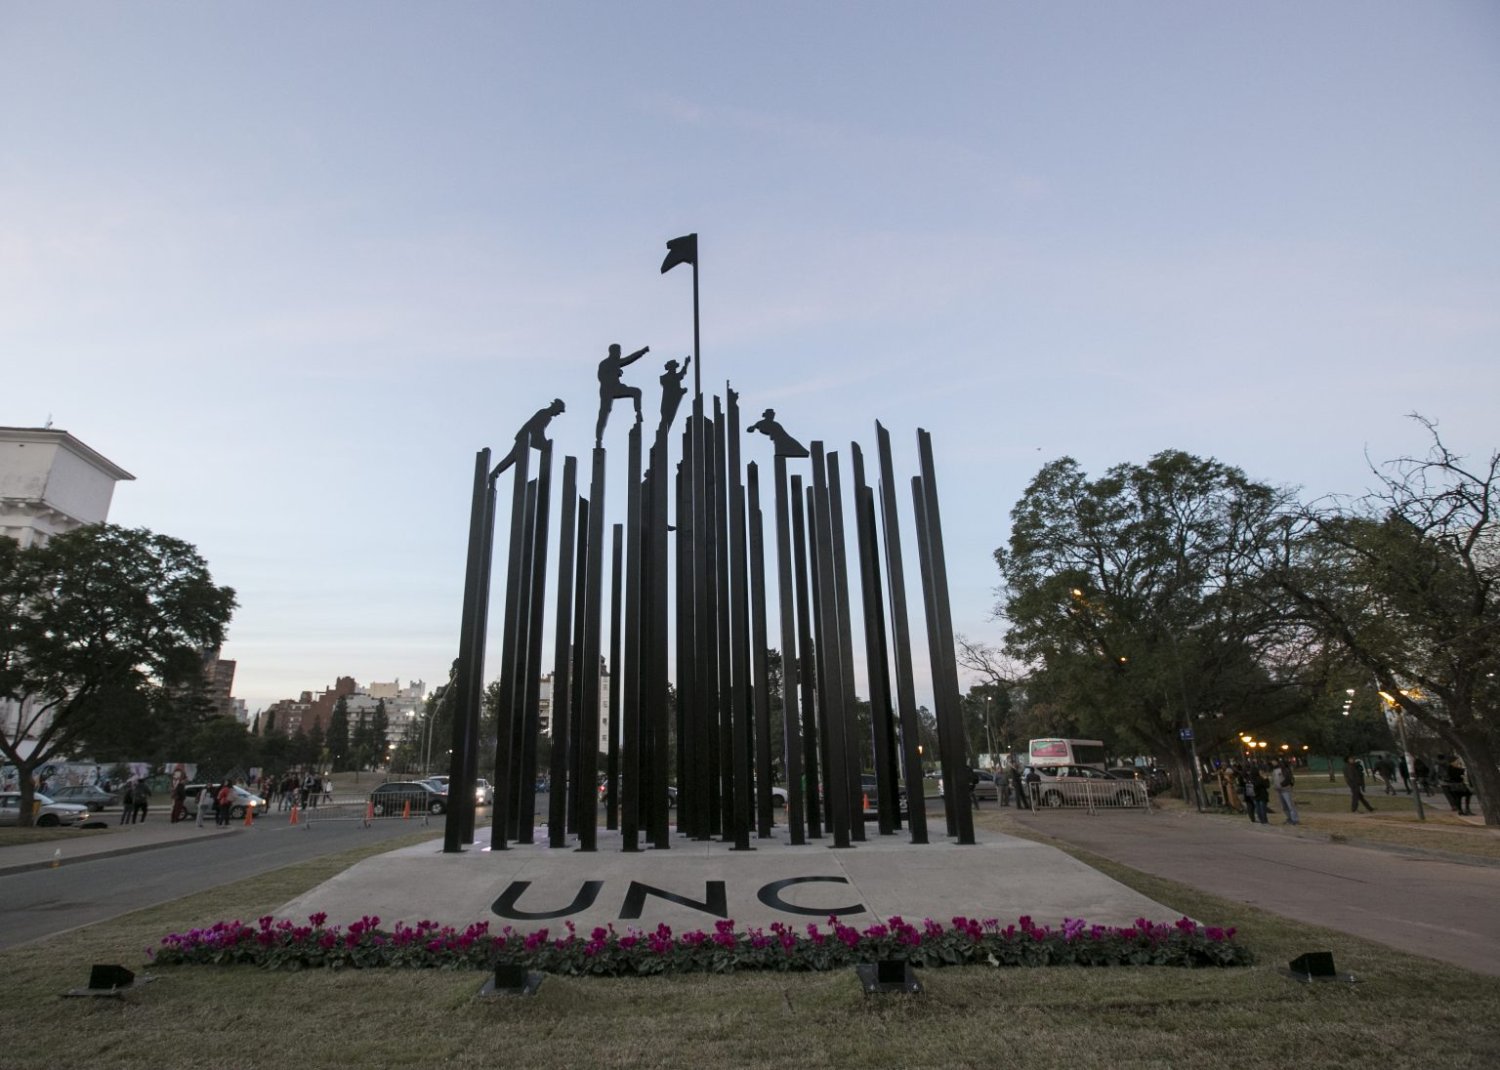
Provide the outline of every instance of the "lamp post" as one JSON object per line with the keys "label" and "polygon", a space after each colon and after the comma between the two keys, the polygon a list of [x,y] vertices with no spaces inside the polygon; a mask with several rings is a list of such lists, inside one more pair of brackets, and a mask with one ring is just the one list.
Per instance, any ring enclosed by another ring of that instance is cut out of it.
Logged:
{"label": "lamp post", "polygon": [[[1403,707],[1397,697],[1384,691],[1377,691],[1389,710],[1395,711],[1403,758],[1409,774],[1408,784],[1414,779],[1410,774],[1415,766],[1408,746]],[[1421,797],[1421,788],[1419,784],[1412,792],[1418,820],[1425,821],[1425,814]],[[1411,692],[1403,691],[1402,694],[1410,696]]]}

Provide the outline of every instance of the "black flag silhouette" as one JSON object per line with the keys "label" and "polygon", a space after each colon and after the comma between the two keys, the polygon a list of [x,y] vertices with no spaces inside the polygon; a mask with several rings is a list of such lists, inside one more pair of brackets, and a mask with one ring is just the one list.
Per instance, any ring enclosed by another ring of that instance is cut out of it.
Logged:
{"label": "black flag silhouette", "polygon": [[679,264],[686,263],[696,265],[697,257],[697,233],[671,239],[666,243],[669,251],[661,266],[661,273],[665,273]]}

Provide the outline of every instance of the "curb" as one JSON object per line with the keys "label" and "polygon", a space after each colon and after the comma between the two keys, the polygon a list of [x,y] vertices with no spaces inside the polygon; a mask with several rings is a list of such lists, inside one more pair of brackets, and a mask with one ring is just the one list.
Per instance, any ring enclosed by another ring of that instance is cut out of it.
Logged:
{"label": "curb", "polygon": [[[200,842],[235,835],[238,831],[230,831],[209,834],[189,840],[163,840],[89,852],[84,854],[64,858],[59,867],[100,859],[120,856],[180,845],[186,843]],[[0,876],[14,874],[43,869],[53,868],[53,859],[47,859],[10,865],[0,864]]]}

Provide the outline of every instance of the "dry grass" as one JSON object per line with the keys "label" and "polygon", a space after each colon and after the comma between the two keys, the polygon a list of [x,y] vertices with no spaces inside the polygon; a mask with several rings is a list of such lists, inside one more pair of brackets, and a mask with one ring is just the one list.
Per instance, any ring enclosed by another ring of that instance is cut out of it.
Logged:
{"label": "dry grass", "polygon": [[[1094,859],[1090,863],[1183,913],[1236,925],[1263,964],[1243,970],[1100,969],[925,971],[923,996],[865,999],[850,973],[610,980],[548,977],[536,999],[477,1000],[478,974],[408,971],[271,973],[247,968],[156,968],[159,980],[118,1000],[62,1000],[58,993],[85,978],[90,962],[113,961],[140,968],[143,948],[171,929],[265,912],[367,854],[398,846],[392,842],[281,870],[0,955],[8,983],[0,1061],[9,1070],[85,1066],[138,1070],[363,1067],[705,1067],[1055,1067],[1230,1065],[1239,1070],[1279,1068],[1296,1052],[1313,1052],[1328,1067],[1359,1067],[1375,1043],[1382,1068],[1427,1067],[1438,1050],[1444,1070],[1490,1067],[1500,1055],[1500,1025],[1494,1018],[1500,983],[1338,934],[1301,925]],[[1330,948],[1361,983],[1306,986],[1280,976],[1275,967],[1308,948]]]}

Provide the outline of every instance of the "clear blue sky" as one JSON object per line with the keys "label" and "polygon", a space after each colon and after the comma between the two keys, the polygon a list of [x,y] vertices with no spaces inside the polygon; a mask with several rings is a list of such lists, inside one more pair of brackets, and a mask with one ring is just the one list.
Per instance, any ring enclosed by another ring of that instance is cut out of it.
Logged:
{"label": "clear blue sky", "polygon": [[[701,232],[705,385],[732,380],[752,418],[769,405],[799,438],[872,445],[875,418],[894,430],[902,476],[915,471],[914,428],[934,432],[958,630],[998,642],[990,552],[1007,538],[1009,510],[1040,464],[1067,453],[1093,472],[1173,447],[1215,457],[1312,496],[1362,491],[1368,462],[1424,448],[1412,410],[1436,419],[1455,448],[1485,454],[1495,445],[1500,324],[1500,6],[1488,2],[759,4],[0,3],[0,424],[64,427],[139,477],[118,489],[111,519],[193,540],[242,601],[226,650],[251,709],[335,678],[442,680],[455,648],[473,451],[506,447],[520,422],[555,395],[571,409],[553,425],[561,451],[584,457],[592,441],[596,365],[610,342],[653,348],[632,377],[654,408],[659,361],[691,350],[689,276],[657,274],[665,238]],[[616,414],[607,443],[621,465],[627,420]],[[745,455],[770,463],[757,435]]]}

